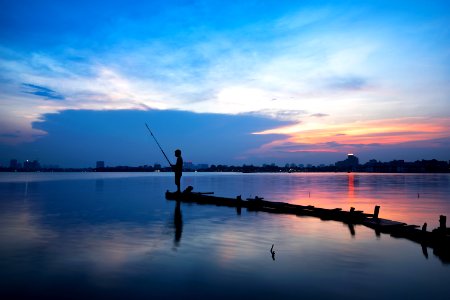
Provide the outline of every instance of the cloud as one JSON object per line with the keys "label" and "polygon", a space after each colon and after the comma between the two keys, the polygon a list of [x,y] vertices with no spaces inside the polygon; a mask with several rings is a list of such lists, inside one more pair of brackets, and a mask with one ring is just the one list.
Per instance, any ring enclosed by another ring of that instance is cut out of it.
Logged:
{"label": "cloud", "polygon": [[297,152],[312,151],[333,152],[337,151],[346,152],[358,150],[369,147],[373,147],[401,145],[416,145],[416,147],[435,144],[429,141],[450,140],[450,134],[447,129],[450,128],[450,118],[436,118],[431,124],[427,118],[417,118],[407,118],[361,121],[345,124],[330,124],[325,121],[321,123],[310,122],[306,121],[302,123],[254,133],[257,134],[278,134],[285,135],[285,138],[263,145],[259,150],[267,152],[274,151]]}
{"label": "cloud", "polygon": [[295,121],[299,122],[300,119],[308,113],[304,110],[278,110],[274,109],[270,110],[269,109],[265,109],[263,110],[252,112],[247,113],[250,115],[268,116],[274,119],[286,121]]}
{"label": "cloud", "polygon": [[295,143],[287,141],[288,142],[282,143],[274,142],[271,146],[265,145],[266,149],[264,150],[268,150],[267,147],[270,146],[270,151],[279,152],[295,153],[320,152],[340,152],[342,145],[335,143],[308,144]]}
{"label": "cloud", "polygon": [[1,135],[0,133],[0,137],[5,138],[18,138],[20,136],[19,133],[2,133]]}
{"label": "cloud", "polygon": [[328,114],[322,113],[317,113],[309,115],[312,117],[316,117],[320,118],[329,116]]}
{"label": "cloud", "polygon": [[327,83],[328,88],[333,89],[339,90],[356,91],[360,90],[364,88],[368,87],[368,82],[366,78],[359,77],[355,76],[348,76],[344,77],[337,77],[331,78],[326,81]]}
{"label": "cloud", "polygon": [[47,100],[64,100],[64,96],[58,93],[53,90],[52,89],[37,85],[28,83],[23,83],[22,85],[24,88],[23,92],[25,93],[34,95],[42,97]]}
{"label": "cloud", "polygon": [[[63,166],[90,166],[98,160],[104,160],[110,165],[135,165],[152,164],[156,162],[166,164],[163,156],[144,125],[146,122],[171,160],[173,149],[182,148],[184,158],[195,163],[228,163],[239,161],[238,157],[250,149],[256,148],[277,138],[273,136],[251,135],[251,132],[285,124],[286,122],[258,116],[214,114],[199,114],[185,111],[173,110],[103,110],[99,111],[87,110],[67,110],[59,113],[46,114],[42,120],[33,123],[33,128],[49,134],[23,146],[24,157],[14,156],[14,152],[0,153],[0,157],[15,157],[19,159],[26,158],[26,154],[38,155],[39,159],[45,163],[54,163]],[[250,155],[245,158],[251,159]]]}

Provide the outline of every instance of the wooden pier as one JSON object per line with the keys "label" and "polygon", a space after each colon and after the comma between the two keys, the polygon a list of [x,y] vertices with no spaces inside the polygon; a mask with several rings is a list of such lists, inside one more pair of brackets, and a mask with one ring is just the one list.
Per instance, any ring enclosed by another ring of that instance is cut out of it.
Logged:
{"label": "wooden pier", "polygon": [[405,223],[387,219],[379,218],[380,207],[375,205],[374,213],[370,214],[359,211],[352,207],[347,212],[339,208],[330,209],[320,208],[309,205],[298,205],[282,202],[267,201],[259,197],[243,199],[239,195],[235,198],[219,197],[212,195],[212,193],[200,193],[192,192],[193,188],[189,187],[181,193],[174,193],[167,191],[165,195],[167,200],[173,200],[204,205],[211,205],[231,207],[236,208],[237,215],[241,213],[242,208],[252,211],[258,211],[270,213],[285,214],[291,214],[299,216],[306,216],[317,217],[323,220],[330,220],[339,221],[349,225],[350,231],[354,236],[354,230],[353,225],[361,224],[373,229],[378,236],[382,233],[389,234],[395,238],[404,238],[420,244],[424,255],[428,257],[427,248],[432,248],[435,255],[440,258],[443,263],[450,264],[450,228],[446,228],[446,216],[440,216],[440,226],[432,231],[428,231],[426,222],[422,227],[415,225],[409,225]]}

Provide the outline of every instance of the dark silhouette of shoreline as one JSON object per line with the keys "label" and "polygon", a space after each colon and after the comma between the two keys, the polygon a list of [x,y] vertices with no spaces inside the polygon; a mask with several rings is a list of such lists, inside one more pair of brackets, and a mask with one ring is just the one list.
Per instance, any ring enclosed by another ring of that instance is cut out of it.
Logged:
{"label": "dark silhouette of shoreline", "polygon": [[[346,160],[328,166],[322,165],[317,166],[309,165],[305,166],[301,164],[297,165],[291,164],[287,164],[284,166],[279,166],[275,164],[263,164],[262,166],[250,165],[245,164],[241,166],[214,164],[204,167],[199,168],[186,166],[183,168],[183,172],[231,172],[254,173],[278,173],[283,172],[287,173],[304,172],[356,172],[379,173],[450,173],[450,161],[440,161],[434,159],[430,160],[418,160],[414,162],[406,162],[403,160],[395,160],[388,162],[384,162],[372,160],[364,164],[355,163],[351,160],[349,164]],[[164,167],[159,165],[153,166],[146,165],[134,167],[132,166],[109,166],[98,168],[74,168],[52,167],[42,167],[37,163],[30,166],[4,167],[0,167],[0,172],[174,172],[170,166]]]}

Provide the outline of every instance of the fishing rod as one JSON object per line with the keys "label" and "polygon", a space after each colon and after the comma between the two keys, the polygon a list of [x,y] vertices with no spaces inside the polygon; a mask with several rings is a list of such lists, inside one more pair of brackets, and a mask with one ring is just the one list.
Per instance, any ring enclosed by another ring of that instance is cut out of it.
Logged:
{"label": "fishing rod", "polygon": [[170,161],[162,148],[154,135],[147,124],[146,122],[145,124],[148,130],[154,139],[164,156],[168,162],[171,167],[172,165]]}

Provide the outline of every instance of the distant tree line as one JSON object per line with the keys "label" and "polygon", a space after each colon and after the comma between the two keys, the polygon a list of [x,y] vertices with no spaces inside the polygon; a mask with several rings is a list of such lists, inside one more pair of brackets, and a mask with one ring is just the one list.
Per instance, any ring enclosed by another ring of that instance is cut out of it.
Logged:
{"label": "distant tree line", "polygon": [[209,168],[196,170],[198,171],[209,172],[240,172],[245,173],[268,172],[359,172],[394,173],[450,173],[450,163],[446,161],[439,161],[435,159],[430,160],[423,160],[412,162],[406,162],[403,160],[396,160],[389,162],[383,162],[372,160],[364,164],[351,165],[341,164],[313,166],[312,165],[306,166],[301,165],[287,164],[284,166],[278,166],[274,164],[260,166],[248,165],[238,166],[216,165],[211,165]]}
{"label": "distant tree line", "polygon": [[[265,164],[261,166],[249,165],[245,164],[241,166],[216,164],[201,168],[185,168],[184,172],[230,172],[253,173],[277,173],[282,172],[286,173],[301,172],[362,172],[385,173],[450,173],[450,163],[446,161],[439,161],[435,159],[429,160],[420,160],[413,162],[406,162],[403,160],[395,160],[388,162],[382,162],[375,160],[371,160],[364,164],[360,164],[353,159],[348,159],[332,165],[320,165],[320,166],[288,164],[281,166],[274,164]],[[119,166],[95,168],[63,168],[55,166],[41,167],[35,160],[32,164],[16,167],[0,167],[0,172],[172,172],[171,167],[163,167],[156,164],[153,166],[147,165],[134,167],[130,166]]]}

